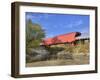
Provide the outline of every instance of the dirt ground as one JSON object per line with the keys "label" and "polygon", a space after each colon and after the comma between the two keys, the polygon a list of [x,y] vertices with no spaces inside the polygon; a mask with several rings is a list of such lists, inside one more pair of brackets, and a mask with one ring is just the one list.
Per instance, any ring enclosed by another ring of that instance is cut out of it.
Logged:
{"label": "dirt ground", "polygon": [[35,67],[48,66],[55,66],[68,65],[76,65],[89,64],[89,55],[74,55],[73,59],[60,59],[52,60],[40,61],[28,63],[26,63],[26,67]]}

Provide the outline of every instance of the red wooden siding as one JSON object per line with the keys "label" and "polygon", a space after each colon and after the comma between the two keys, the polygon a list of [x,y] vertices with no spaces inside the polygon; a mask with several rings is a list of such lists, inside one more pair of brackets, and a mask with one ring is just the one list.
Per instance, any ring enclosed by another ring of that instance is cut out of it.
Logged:
{"label": "red wooden siding", "polygon": [[70,43],[75,41],[77,36],[80,36],[82,34],[79,32],[73,32],[69,33],[61,35],[56,36],[52,38],[48,38],[43,40],[42,45],[50,45],[62,43]]}

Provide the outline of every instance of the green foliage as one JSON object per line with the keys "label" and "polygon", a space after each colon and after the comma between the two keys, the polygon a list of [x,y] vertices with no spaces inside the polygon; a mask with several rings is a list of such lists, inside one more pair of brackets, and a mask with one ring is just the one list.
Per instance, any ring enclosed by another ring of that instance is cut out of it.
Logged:
{"label": "green foliage", "polygon": [[50,52],[51,56],[52,54],[56,54],[60,51],[63,51],[65,49],[62,47],[46,47],[46,49]]}
{"label": "green foliage", "polygon": [[89,43],[85,43],[87,44],[80,44],[74,49],[79,53],[89,53]]}
{"label": "green foliage", "polygon": [[74,53],[78,53],[78,54],[82,53],[86,54],[84,53],[89,53],[89,43],[83,43],[85,44],[79,43],[77,44],[79,45],[73,46],[66,46],[65,49],[67,52]]}
{"label": "green foliage", "polygon": [[33,47],[34,48],[39,47],[40,43],[40,41],[38,40],[33,40],[29,42],[27,46],[28,48],[31,47],[32,48]]}
{"label": "green foliage", "polygon": [[44,31],[39,24],[34,23],[33,24],[31,20],[28,20],[26,23],[26,47],[29,48],[35,48],[39,46],[40,46],[40,44],[42,40],[45,36],[45,32]]}
{"label": "green foliage", "polygon": [[73,53],[76,46],[69,45],[68,47],[68,44],[65,48],[65,51],[71,53]]}

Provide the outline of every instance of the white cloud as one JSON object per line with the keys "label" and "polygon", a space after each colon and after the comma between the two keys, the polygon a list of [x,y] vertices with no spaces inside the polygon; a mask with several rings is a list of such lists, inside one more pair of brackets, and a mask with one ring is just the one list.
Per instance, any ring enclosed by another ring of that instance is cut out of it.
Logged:
{"label": "white cloud", "polygon": [[37,17],[30,15],[26,15],[27,20],[28,19],[33,19]]}
{"label": "white cloud", "polygon": [[79,26],[79,25],[83,24],[83,21],[81,20],[78,21],[74,23],[75,26]]}
{"label": "white cloud", "polygon": [[50,33],[48,34],[46,34],[46,38],[49,38],[54,36],[54,34]]}
{"label": "white cloud", "polygon": [[90,34],[90,31],[86,29],[82,29],[81,32],[82,33],[86,33]]}
{"label": "white cloud", "polygon": [[77,27],[83,24],[83,21],[81,20],[73,22],[72,22],[68,24],[67,23],[67,27],[71,28],[76,27]]}
{"label": "white cloud", "polygon": [[49,14],[45,14],[42,16],[46,19],[47,19],[51,16]]}

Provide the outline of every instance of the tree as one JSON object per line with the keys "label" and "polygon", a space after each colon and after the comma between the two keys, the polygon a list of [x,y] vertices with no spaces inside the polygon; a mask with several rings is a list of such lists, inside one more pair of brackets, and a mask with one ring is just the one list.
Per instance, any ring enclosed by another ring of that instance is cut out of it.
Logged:
{"label": "tree", "polygon": [[38,24],[34,23],[33,24],[31,20],[28,20],[26,23],[26,44],[27,48],[32,48],[33,47],[34,48],[40,46],[40,44],[42,40],[45,36],[45,33],[41,26]]}

